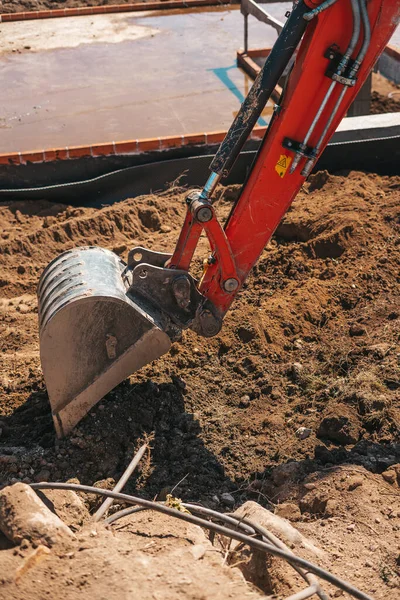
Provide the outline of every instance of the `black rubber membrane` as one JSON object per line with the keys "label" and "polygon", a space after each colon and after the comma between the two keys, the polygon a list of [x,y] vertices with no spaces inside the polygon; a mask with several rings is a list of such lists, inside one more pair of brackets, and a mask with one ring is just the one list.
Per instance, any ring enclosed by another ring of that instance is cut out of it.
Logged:
{"label": "black rubber membrane", "polygon": [[[197,146],[139,155],[133,155],[102,157],[93,157],[24,165],[6,165],[0,167],[0,202],[19,199],[41,199],[75,205],[99,206],[103,204],[108,204],[128,198],[164,190],[177,180],[181,185],[202,187],[209,174],[209,165],[218,146]],[[328,146],[317,164],[316,170],[325,169],[332,173],[359,170],[373,172],[383,175],[400,175],[400,136],[395,135],[352,141],[335,141]],[[231,184],[243,184],[256,154],[259,142],[252,141],[247,144],[224,183]]]}

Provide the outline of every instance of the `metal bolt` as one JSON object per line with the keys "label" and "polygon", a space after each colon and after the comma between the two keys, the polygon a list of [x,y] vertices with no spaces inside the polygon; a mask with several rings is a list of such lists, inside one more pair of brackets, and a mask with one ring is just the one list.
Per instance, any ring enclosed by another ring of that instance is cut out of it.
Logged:
{"label": "metal bolt", "polygon": [[239,281],[234,278],[229,278],[223,282],[223,287],[226,292],[232,292],[236,290],[239,286]]}
{"label": "metal bolt", "polygon": [[213,216],[213,212],[211,208],[208,206],[204,206],[200,208],[199,208],[196,213],[196,218],[199,222],[203,223],[207,222],[211,220]]}
{"label": "metal bolt", "polygon": [[172,291],[174,295],[176,301],[179,307],[183,309],[187,309],[189,307],[191,298],[190,297],[191,291],[191,287],[189,277],[182,275],[175,278],[172,283]]}
{"label": "metal bolt", "polygon": [[221,328],[222,322],[221,320],[216,318],[209,309],[203,309],[199,316],[200,324],[200,333],[206,337],[212,337],[217,334],[218,334]]}

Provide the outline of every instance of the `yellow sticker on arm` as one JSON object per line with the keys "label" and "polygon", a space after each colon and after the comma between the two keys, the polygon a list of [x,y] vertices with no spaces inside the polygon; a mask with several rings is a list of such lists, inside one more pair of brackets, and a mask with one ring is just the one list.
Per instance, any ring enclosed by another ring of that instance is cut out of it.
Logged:
{"label": "yellow sticker on arm", "polygon": [[277,172],[280,177],[284,177],[288,168],[289,168],[292,158],[289,156],[284,155],[280,155],[279,159],[276,164],[275,167],[276,172]]}

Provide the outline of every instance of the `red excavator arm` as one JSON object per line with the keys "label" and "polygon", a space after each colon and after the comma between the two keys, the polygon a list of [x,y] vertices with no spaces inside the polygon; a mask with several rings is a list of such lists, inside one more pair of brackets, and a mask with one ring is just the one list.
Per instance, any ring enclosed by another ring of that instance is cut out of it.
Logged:
{"label": "red excavator arm", "polygon": [[[179,338],[182,330],[189,327],[205,337],[217,335],[225,314],[262,251],[385,47],[399,20],[399,0],[327,0],[321,4],[306,0],[298,0],[273,48],[211,164],[211,174],[203,190],[191,192],[187,198],[187,215],[173,255],[159,253],[140,247],[130,250],[127,265],[111,252],[96,247],[80,248],[62,254],[45,269],[39,284],[39,310],[42,365],[58,435],[64,435],[109,391],[131,373],[168,351],[172,341]],[[219,223],[213,207],[213,192],[217,183],[227,175],[284,70],[293,64],[280,100],[247,180],[225,226]],[[199,283],[188,272],[202,230],[207,234],[211,249],[204,275]]]}
{"label": "red excavator arm", "polygon": [[[326,2],[317,9],[314,2],[305,0],[306,14],[301,2],[293,9],[299,11],[304,21],[310,20],[297,53],[296,59],[280,103],[275,108],[275,112],[249,176],[223,230],[220,226],[211,205],[212,201],[207,189],[195,200],[189,201],[187,217],[170,266],[187,270],[198,238],[203,227],[210,241],[212,256],[199,288],[201,294],[211,301],[220,316],[225,314],[238,291],[300,189],[388,42],[399,20],[399,0],[341,0]],[[205,207],[209,209],[210,220],[203,222],[196,214],[204,217]],[[224,169],[220,169],[210,181],[214,187]],[[349,56],[345,65],[340,69],[340,61],[347,52]]]}

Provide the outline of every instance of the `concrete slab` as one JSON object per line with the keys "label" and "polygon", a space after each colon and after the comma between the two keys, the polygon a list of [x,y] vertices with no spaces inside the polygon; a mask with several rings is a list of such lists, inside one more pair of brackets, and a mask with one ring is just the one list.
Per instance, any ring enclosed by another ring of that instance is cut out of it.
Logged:
{"label": "concrete slab", "polygon": [[331,143],[351,142],[355,142],[380,138],[400,137],[400,112],[395,113],[385,113],[344,118],[338,127],[334,135]]}
{"label": "concrete slab", "polygon": [[[93,144],[102,142],[228,129],[252,82],[235,64],[236,50],[243,41],[243,18],[238,9],[208,8],[187,11],[149,12],[114,15],[104,15],[1,24],[0,31],[3,41],[0,57],[0,73],[2,84],[0,91],[0,152],[19,152],[46,148]],[[272,44],[276,38],[276,31],[254,20],[250,24],[252,43],[259,46]],[[275,17],[282,19],[290,3],[279,3],[268,7]],[[270,104],[258,123],[265,126],[273,108]]]}
{"label": "concrete slab", "polygon": [[[2,46],[0,52],[0,153],[25,152],[44,149],[152,137],[177,135],[228,129],[252,83],[251,79],[236,66],[236,51],[243,43],[243,18],[237,6],[214,8],[72,17],[28,22],[0,23]],[[252,47],[272,46],[276,38],[276,31],[250,17],[249,22],[249,37]],[[281,21],[292,3],[268,4],[268,12]],[[268,104],[258,124],[265,126],[272,111],[272,104]],[[393,45],[399,42],[399,28],[392,40]]]}

